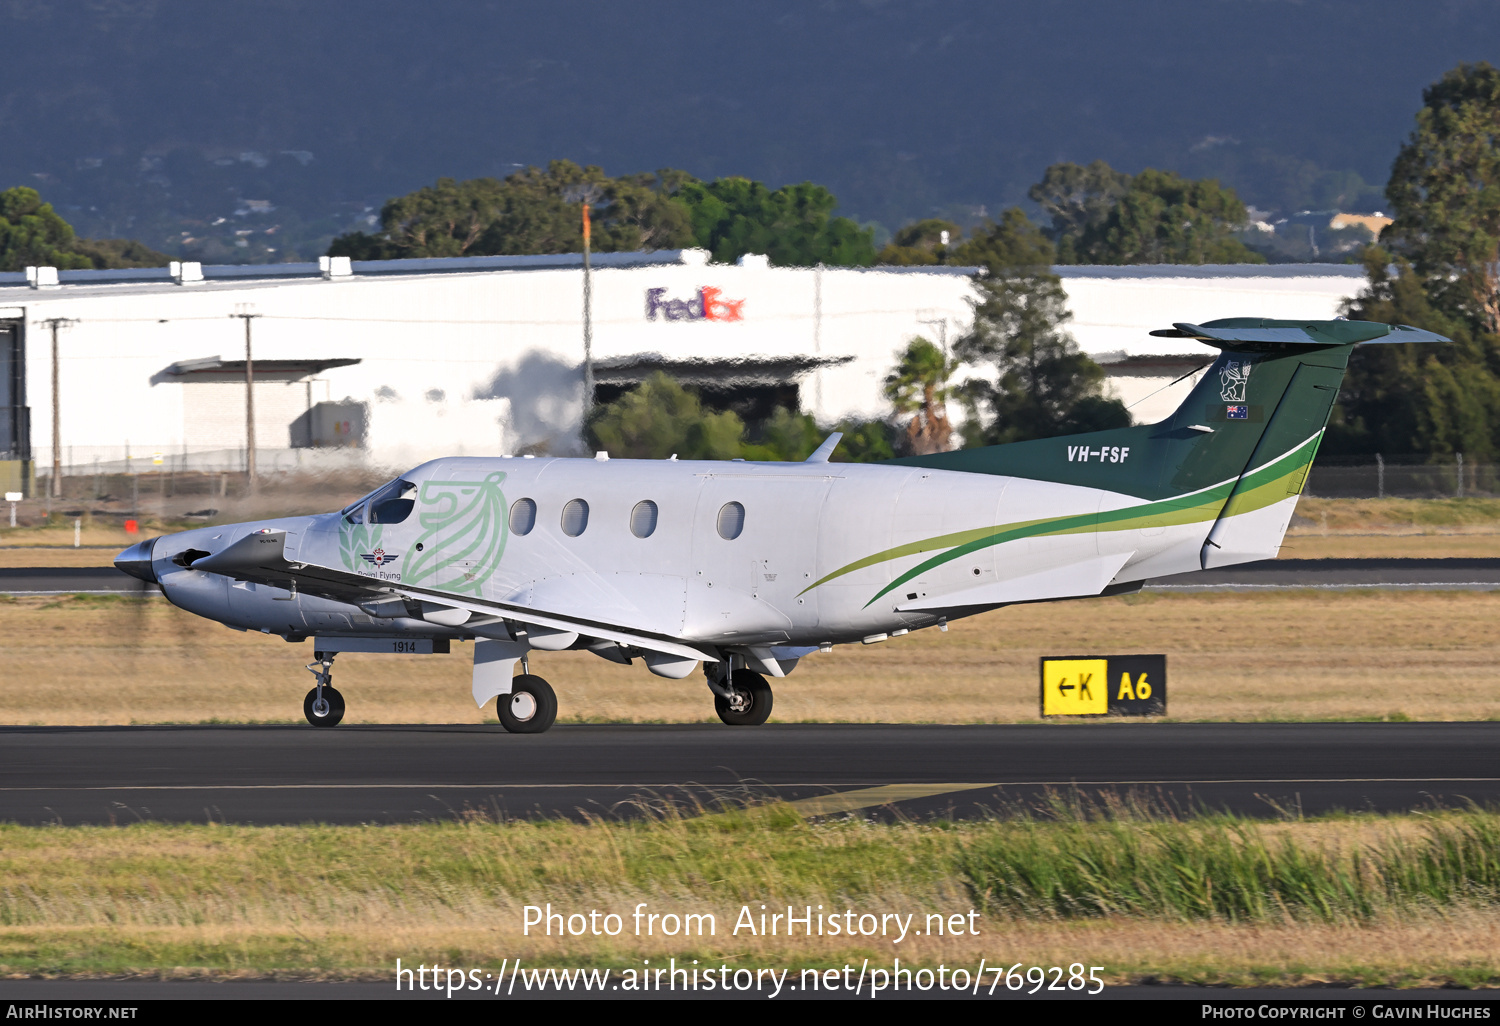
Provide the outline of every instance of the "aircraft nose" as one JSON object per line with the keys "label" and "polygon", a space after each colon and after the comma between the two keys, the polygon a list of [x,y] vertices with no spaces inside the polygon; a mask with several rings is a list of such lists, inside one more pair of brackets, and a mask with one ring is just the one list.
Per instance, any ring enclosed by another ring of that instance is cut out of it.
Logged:
{"label": "aircraft nose", "polygon": [[159,583],[152,566],[152,550],[156,539],[149,539],[135,544],[121,552],[114,560],[115,567],[128,575],[149,583]]}

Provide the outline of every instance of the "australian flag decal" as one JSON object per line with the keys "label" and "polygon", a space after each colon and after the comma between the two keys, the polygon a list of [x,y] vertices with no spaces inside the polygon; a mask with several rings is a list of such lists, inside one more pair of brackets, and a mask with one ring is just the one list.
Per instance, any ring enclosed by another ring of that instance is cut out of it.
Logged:
{"label": "australian flag decal", "polygon": [[361,553],[362,558],[372,565],[378,568],[394,562],[399,558],[399,554],[386,553],[382,548],[377,548],[371,553]]}
{"label": "australian flag decal", "polygon": [[1226,419],[1244,420],[1248,420],[1248,406],[1242,405],[1231,404],[1226,406]]}

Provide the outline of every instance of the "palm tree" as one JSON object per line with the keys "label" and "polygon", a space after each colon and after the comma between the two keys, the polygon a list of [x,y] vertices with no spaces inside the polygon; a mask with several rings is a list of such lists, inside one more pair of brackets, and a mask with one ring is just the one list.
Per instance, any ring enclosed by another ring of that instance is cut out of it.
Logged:
{"label": "palm tree", "polygon": [[936,346],[924,338],[918,336],[913,338],[899,356],[897,366],[885,381],[885,393],[899,414],[913,414],[905,430],[907,451],[915,456],[948,451],[953,430],[947,414],[946,401],[949,395],[948,379],[958,366],[958,361],[950,358]]}

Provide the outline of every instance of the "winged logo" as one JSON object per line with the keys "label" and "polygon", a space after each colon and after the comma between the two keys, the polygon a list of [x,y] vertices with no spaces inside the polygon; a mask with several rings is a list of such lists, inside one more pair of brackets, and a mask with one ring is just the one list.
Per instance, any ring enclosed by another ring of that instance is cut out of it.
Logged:
{"label": "winged logo", "polygon": [[366,552],[359,554],[366,562],[378,568],[394,562],[399,558],[400,553],[388,553],[381,547],[377,546],[373,552]]}

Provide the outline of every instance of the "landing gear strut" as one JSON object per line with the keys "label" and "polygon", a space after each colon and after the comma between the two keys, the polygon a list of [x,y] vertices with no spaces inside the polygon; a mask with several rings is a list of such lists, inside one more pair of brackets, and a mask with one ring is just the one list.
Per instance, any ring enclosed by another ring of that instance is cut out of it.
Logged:
{"label": "landing gear strut", "polygon": [[317,682],[316,686],[308,692],[304,700],[304,714],[309,723],[315,727],[334,727],[341,721],[345,712],[345,703],[343,695],[331,686],[331,668],[336,652],[316,652],[317,661],[307,664],[306,669],[313,674]]}
{"label": "landing gear strut", "polygon": [[709,676],[709,686],[714,692],[714,703],[717,714],[726,725],[759,725],[765,723],[772,711],[774,698],[771,687],[762,675],[743,667],[731,671],[721,662],[722,671],[718,677]]}

